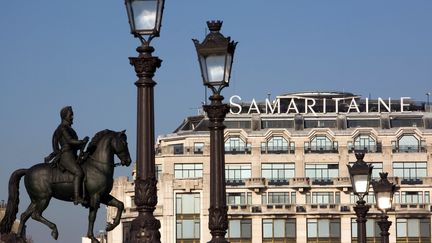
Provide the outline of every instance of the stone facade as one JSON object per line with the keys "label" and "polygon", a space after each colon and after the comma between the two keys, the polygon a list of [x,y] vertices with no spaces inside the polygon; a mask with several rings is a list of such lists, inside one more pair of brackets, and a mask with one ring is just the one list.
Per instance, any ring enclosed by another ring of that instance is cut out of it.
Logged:
{"label": "stone facade", "polygon": [[[373,180],[381,172],[388,172],[390,180],[398,185],[399,190],[394,199],[394,210],[389,212],[389,220],[393,222],[390,231],[390,242],[431,242],[431,216],[432,157],[432,113],[411,102],[404,112],[393,110],[389,112],[346,113],[272,114],[246,112],[249,104],[244,104],[244,114],[227,114],[225,135],[227,198],[229,209],[230,228],[227,237],[230,242],[356,242],[355,214],[353,209],[356,199],[351,192],[351,185],[346,165],[355,161],[354,150],[367,150],[365,161],[374,165]],[[154,215],[161,221],[161,242],[167,243],[182,242],[206,242],[210,240],[208,225],[209,189],[209,134],[206,128],[208,119],[204,116],[187,117],[174,133],[158,137],[156,148],[156,157],[158,184],[158,205]],[[131,220],[137,216],[133,203],[134,190],[133,179],[118,177],[111,194],[125,203],[126,208],[121,225],[108,234],[108,243],[121,242]],[[375,207],[372,189],[367,202],[372,206],[368,215],[369,222],[367,229],[370,242],[380,242],[379,231],[374,224],[381,213]],[[115,209],[109,207],[107,219],[111,219],[115,214]],[[264,110],[265,103],[259,103],[258,108]],[[313,98],[320,98],[320,93],[315,93]],[[346,94],[334,93],[335,97]],[[363,101],[356,97],[359,104]]]}

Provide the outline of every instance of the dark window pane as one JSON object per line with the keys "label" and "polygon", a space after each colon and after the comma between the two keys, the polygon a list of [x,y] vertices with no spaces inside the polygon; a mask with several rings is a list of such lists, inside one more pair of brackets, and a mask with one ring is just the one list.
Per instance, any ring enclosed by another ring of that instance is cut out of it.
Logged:
{"label": "dark window pane", "polygon": [[424,126],[422,118],[395,118],[391,119],[391,127],[422,127]]}
{"label": "dark window pane", "polygon": [[347,123],[348,128],[365,127],[380,127],[380,120],[378,119],[349,119],[348,118]]}

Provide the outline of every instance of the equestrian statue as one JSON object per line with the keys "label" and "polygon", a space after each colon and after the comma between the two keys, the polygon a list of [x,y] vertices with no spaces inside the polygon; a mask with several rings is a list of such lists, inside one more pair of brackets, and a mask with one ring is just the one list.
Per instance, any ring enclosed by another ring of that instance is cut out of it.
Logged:
{"label": "equestrian statue", "polygon": [[[19,169],[13,172],[9,181],[9,195],[5,215],[0,224],[0,232],[4,242],[25,242],[25,224],[29,217],[44,224],[50,228],[52,237],[57,240],[59,234],[56,225],[41,215],[48,206],[52,197],[59,200],[72,202],[76,205],[80,204],[89,209],[89,217],[87,237],[91,239],[91,243],[99,243],[93,233],[94,224],[100,203],[117,208],[117,213],[112,223],[107,224],[106,231],[111,231],[119,224],[124,207],[122,202],[110,195],[113,185],[114,167],[118,165],[129,166],[131,162],[125,131],[117,132],[109,130],[104,130],[95,134],[85,150],[89,137],[79,140],[77,134],[72,127],[74,114],[71,106],[67,106],[60,110],[61,123],[53,133],[52,142],[53,152],[45,158],[44,163],[37,164],[27,169]],[[26,211],[21,214],[18,230],[16,234],[10,233],[18,212],[19,194],[19,184],[22,177],[24,177],[24,183],[31,202]],[[114,160],[114,154],[122,161],[117,164]]]}

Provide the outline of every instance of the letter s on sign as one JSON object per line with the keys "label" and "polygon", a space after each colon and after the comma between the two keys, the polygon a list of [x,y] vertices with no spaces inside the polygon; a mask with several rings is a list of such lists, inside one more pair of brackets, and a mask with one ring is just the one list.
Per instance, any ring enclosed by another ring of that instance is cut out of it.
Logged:
{"label": "letter s on sign", "polygon": [[[231,95],[230,102],[230,107],[231,105],[230,112],[231,114],[235,114],[237,115],[241,113],[242,112],[242,108],[241,105],[238,104],[233,101],[234,98],[239,99],[237,100],[241,101],[241,97],[237,95],[233,95],[232,97]],[[233,111],[233,107],[237,107],[238,111],[236,112]]]}

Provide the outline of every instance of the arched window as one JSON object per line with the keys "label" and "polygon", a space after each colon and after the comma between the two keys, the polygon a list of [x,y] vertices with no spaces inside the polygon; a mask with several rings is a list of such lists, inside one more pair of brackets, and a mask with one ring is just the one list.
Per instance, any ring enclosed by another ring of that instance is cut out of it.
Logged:
{"label": "arched window", "polygon": [[306,142],[305,145],[305,151],[310,152],[319,152],[326,153],[337,152],[338,147],[336,142],[331,141],[327,136],[323,135],[316,135],[310,142]]}
{"label": "arched window", "polygon": [[420,143],[418,139],[413,135],[404,135],[398,139],[398,148],[399,152],[419,152]]}
{"label": "arched window", "polygon": [[[288,153],[289,151],[289,149],[288,144],[289,144],[288,140],[281,136],[272,136],[267,142],[263,142],[261,148],[262,153],[266,153],[264,152],[275,154],[284,153]],[[292,146],[294,146],[293,143]]]}
{"label": "arched window", "polygon": [[377,143],[375,139],[369,135],[358,135],[354,140],[354,150],[364,150],[367,152],[377,152]]}
{"label": "arched window", "polygon": [[229,154],[233,154],[240,153],[250,152],[250,145],[245,143],[240,137],[229,137],[225,142],[225,152]]}

